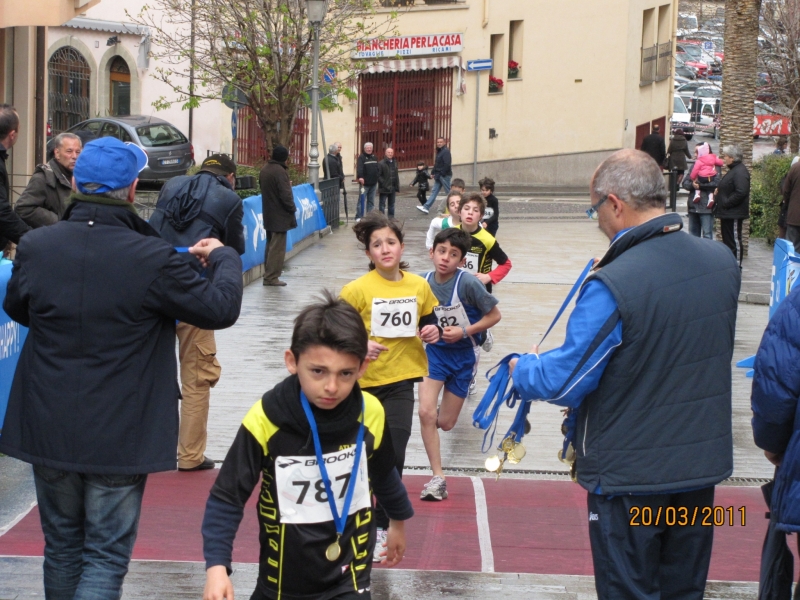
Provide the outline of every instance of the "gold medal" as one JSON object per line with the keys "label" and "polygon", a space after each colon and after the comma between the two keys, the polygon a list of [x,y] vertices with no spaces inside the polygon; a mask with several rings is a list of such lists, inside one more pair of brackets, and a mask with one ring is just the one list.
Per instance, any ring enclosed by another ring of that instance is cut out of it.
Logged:
{"label": "gold medal", "polygon": [[508,461],[512,464],[517,464],[523,459],[526,454],[526,451],[524,447],[521,443],[516,443],[513,447],[509,453],[508,451]]}
{"label": "gold medal", "polygon": [[500,469],[502,462],[498,456],[492,456],[487,458],[485,462],[485,468],[490,472],[496,472]]}
{"label": "gold medal", "polygon": [[501,446],[502,451],[507,454],[511,453],[515,447],[515,443],[513,437],[507,437],[502,441]]}
{"label": "gold medal", "polygon": [[332,562],[338,560],[341,554],[341,548],[339,544],[339,540],[337,537],[337,540],[328,546],[326,550],[326,558]]}

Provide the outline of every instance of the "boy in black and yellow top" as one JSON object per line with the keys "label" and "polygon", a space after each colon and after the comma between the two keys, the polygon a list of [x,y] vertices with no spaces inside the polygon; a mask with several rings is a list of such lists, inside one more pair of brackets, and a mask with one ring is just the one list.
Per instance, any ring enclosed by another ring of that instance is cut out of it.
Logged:
{"label": "boy in black and yellow top", "polygon": [[[464,268],[475,275],[486,287],[488,291],[492,292],[492,285],[500,282],[508,273],[512,266],[511,262],[492,235],[480,225],[486,209],[486,201],[480,194],[472,193],[462,197],[459,210],[461,221],[459,227],[470,234],[472,238],[472,250],[467,254]],[[492,269],[492,261],[498,264],[496,268]]]}
{"label": "boy in black and yellow top", "polygon": [[202,527],[207,573],[204,600],[232,599],[233,589],[229,578],[233,541],[249,497],[261,477],[258,507],[260,552],[258,585],[250,600],[275,599],[298,600],[369,599],[370,577],[376,534],[372,496],[373,492],[391,518],[386,542],[385,561],[390,567],[401,561],[405,548],[404,521],[414,514],[395,465],[392,442],[382,405],[373,395],[361,391],[356,380],[367,370],[367,334],[359,314],[349,304],[326,295],[324,300],[303,310],[295,321],[291,350],[286,351],[285,360],[291,375],[262,397],[246,415],[211,491]]}

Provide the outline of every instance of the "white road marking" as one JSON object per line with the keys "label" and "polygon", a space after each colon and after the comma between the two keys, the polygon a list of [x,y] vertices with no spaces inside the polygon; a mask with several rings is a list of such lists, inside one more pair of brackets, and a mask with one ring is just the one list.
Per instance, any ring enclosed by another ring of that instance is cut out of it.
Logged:
{"label": "white road marking", "polygon": [[33,501],[29,507],[21,513],[14,518],[11,522],[1,528],[0,529],[0,537],[1,537],[14,527],[18,523],[37,505],[37,501]]}
{"label": "white road marking", "polygon": [[487,505],[484,487],[482,481],[479,477],[470,477],[474,488],[475,498],[477,527],[478,527],[479,544],[481,553],[481,571],[491,573],[495,572],[493,553],[491,543]]}

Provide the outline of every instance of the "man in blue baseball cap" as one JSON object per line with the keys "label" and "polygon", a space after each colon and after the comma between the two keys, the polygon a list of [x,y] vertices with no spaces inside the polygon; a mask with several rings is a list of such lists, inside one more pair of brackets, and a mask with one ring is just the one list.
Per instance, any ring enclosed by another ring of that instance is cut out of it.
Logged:
{"label": "man in blue baseball cap", "polygon": [[133,204],[138,174],[147,163],[147,156],[139,147],[108,137],[87,143],[72,172],[75,192],[61,222],[31,231],[20,242],[3,307],[12,319],[30,328],[13,381],[0,444],[0,451],[32,464],[45,545],[44,570],[45,593],[48,598],[119,598],[136,536],[143,493],[148,473],[176,469],[179,394],[175,352],[176,320],[209,330],[230,327],[238,319],[242,296],[242,264],[237,252],[216,239],[202,239],[188,250],[208,269],[204,279],[146,222],[138,216]]}

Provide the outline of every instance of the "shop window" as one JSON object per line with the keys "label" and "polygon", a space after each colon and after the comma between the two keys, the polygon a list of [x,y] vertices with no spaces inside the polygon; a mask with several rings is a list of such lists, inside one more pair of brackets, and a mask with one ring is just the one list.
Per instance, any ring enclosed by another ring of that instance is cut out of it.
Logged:
{"label": "shop window", "polygon": [[493,66],[490,72],[489,89],[489,93],[502,93],[504,85],[507,76],[507,68],[505,63],[504,42],[504,34],[493,34],[490,39],[491,57],[493,62]]}
{"label": "shop window", "polygon": [[521,69],[523,62],[524,20],[510,21],[509,36],[509,47],[508,78],[509,80],[521,78]]}
{"label": "shop window", "polygon": [[56,50],[48,62],[48,104],[49,118],[54,136],[89,118],[90,80],[91,71],[88,63],[81,53],[72,47],[68,46]]}
{"label": "shop window", "polygon": [[129,67],[123,58],[116,56],[110,64],[110,100],[109,113],[113,116],[125,116],[130,115],[130,83],[131,79]]}

